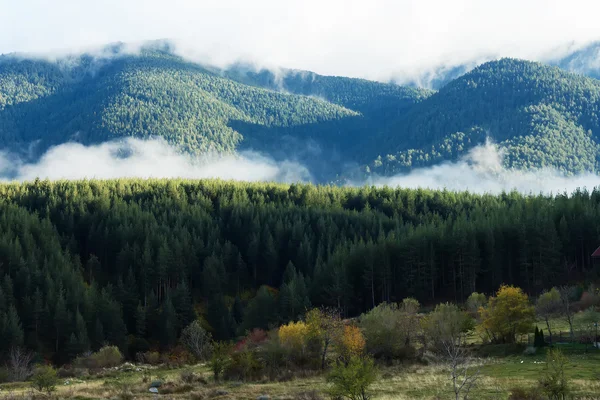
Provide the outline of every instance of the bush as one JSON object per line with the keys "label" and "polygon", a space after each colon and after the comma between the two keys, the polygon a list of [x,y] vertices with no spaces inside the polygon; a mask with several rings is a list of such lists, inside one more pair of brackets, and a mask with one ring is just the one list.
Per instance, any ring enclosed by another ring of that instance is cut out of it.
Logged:
{"label": "bush", "polygon": [[307,345],[307,340],[309,332],[308,326],[303,322],[290,322],[289,324],[281,326],[278,331],[279,341],[282,347],[287,350],[290,358],[299,365],[303,365],[306,361]]}
{"label": "bush", "polygon": [[157,365],[161,363],[161,357],[160,353],[156,352],[147,352],[143,353],[139,353],[135,356],[138,362],[152,365]]}
{"label": "bush", "polygon": [[565,369],[568,364],[568,358],[558,349],[552,349],[548,351],[546,358],[546,365],[544,373],[539,382],[542,392],[547,395],[550,400],[564,400],[569,392],[568,382],[565,373]]}
{"label": "bush", "polygon": [[510,394],[508,400],[543,400],[539,394],[536,388],[532,389],[518,388],[514,388],[510,390]]}
{"label": "bush", "polygon": [[95,353],[90,356],[94,361],[98,368],[108,368],[117,366],[121,364],[123,360],[123,356],[117,346],[105,346]]}
{"label": "bush", "polygon": [[487,297],[481,293],[473,292],[469,297],[466,302],[465,306],[467,311],[471,316],[475,318],[479,316],[479,309],[483,307],[487,304]]}
{"label": "bush", "polygon": [[231,346],[226,343],[216,343],[213,347],[213,353],[210,362],[210,367],[213,373],[215,381],[218,381],[226,369],[229,362],[229,354],[231,351]]}
{"label": "bush", "polygon": [[55,390],[58,379],[56,370],[51,366],[38,366],[34,371],[32,377],[32,384],[34,388],[41,392],[45,392],[49,395]]}
{"label": "bush", "polygon": [[281,373],[288,364],[287,350],[281,345],[277,332],[272,332],[269,339],[260,348],[259,356],[270,379],[273,380],[277,377],[281,376]]}
{"label": "bush", "polygon": [[328,391],[331,397],[336,399],[341,398],[346,398],[352,400],[368,400],[371,396],[369,392],[369,387],[373,384],[376,379],[376,372],[373,359],[364,359],[357,357],[352,357],[348,364],[338,363],[327,376],[327,380],[331,385]]}
{"label": "bush", "polygon": [[376,358],[390,359],[399,358],[403,353],[403,349],[410,340],[409,334],[412,330],[411,323],[414,319],[407,314],[395,304],[383,303],[360,317],[360,325],[366,341],[366,350]]}
{"label": "bush", "polygon": [[263,366],[253,350],[243,350],[238,352],[233,353],[230,360],[227,364],[223,373],[225,378],[231,380],[252,381],[257,380],[261,377],[263,370]]}
{"label": "bush", "polygon": [[107,368],[119,366],[123,362],[123,357],[119,349],[115,346],[105,346],[97,352],[84,356],[77,357],[73,362],[73,364],[76,368],[93,370],[96,369]]}

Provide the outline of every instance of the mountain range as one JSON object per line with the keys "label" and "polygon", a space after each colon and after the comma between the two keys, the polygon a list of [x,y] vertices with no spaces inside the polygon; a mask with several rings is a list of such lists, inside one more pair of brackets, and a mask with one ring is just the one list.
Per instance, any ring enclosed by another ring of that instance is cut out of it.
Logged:
{"label": "mountain range", "polygon": [[102,57],[86,54],[51,60],[15,55],[0,56],[0,147],[28,160],[35,160],[51,147],[73,141],[88,145],[129,137],[147,138],[160,137],[184,151],[196,154],[213,153],[234,153],[250,149],[266,154],[275,159],[294,159],[306,165],[317,182],[330,182],[355,176],[391,175],[459,159],[475,146],[491,139],[503,149],[505,167],[523,169],[551,167],[569,174],[598,171],[600,167],[600,81],[593,60],[600,46],[594,45],[548,64],[512,59],[503,59],[487,62],[467,72],[467,68],[454,68],[437,90],[292,70],[260,70],[244,64],[236,64],[225,69],[194,63],[174,54],[169,48],[147,47],[134,54],[123,53],[116,44]]}

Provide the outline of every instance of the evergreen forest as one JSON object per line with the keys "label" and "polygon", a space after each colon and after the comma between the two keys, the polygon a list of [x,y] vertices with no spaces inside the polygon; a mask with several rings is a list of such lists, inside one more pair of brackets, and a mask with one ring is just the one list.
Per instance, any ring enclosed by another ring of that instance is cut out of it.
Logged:
{"label": "evergreen forest", "polygon": [[518,286],[533,297],[552,286],[589,282],[597,279],[600,266],[589,257],[600,243],[600,190],[550,196],[505,193],[496,196],[454,192],[364,187],[358,188],[293,184],[238,183],[215,180],[172,180],[46,181],[0,184],[0,354],[16,346],[25,346],[61,364],[88,350],[97,350],[107,343],[118,346],[129,357],[152,348],[168,349],[176,345],[183,329],[197,318],[216,340],[231,340],[255,328],[268,329],[295,320],[313,307],[335,307],[346,317],[358,316],[384,302],[394,303],[411,296],[427,307],[445,301],[463,303],[474,291],[492,295],[503,284]]}

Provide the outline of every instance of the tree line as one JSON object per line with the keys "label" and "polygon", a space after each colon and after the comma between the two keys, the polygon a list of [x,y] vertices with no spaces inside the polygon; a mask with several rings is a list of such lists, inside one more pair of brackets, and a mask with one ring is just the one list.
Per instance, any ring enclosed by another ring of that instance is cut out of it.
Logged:
{"label": "tree line", "polygon": [[537,295],[553,286],[594,279],[598,272],[589,256],[600,242],[600,191],[579,191],[569,195],[541,196],[506,193],[497,196],[443,191],[223,182],[216,180],[137,180],[129,180],[13,183],[0,185],[0,288],[1,352],[22,344],[61,363],[87,350],[97,350],[106,343],[115,344],[130,356],[150,348],[168,348],[176,344],[183,329],[198,317],[216,339],[228,341],[254,328],[265,328],[297,319],[310,307],[326,306],[338,308],[344,317],[359,315],[383,303],[394,303],[411,296],[426,305],[443,301],[464,302],[472,292],[493,293],[503,284],[520,286],[528,294]]}

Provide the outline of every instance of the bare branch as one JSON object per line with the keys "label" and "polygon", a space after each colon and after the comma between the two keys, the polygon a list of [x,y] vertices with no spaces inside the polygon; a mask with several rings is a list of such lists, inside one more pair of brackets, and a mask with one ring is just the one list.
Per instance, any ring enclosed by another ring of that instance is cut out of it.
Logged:
{"label": "bare branch", "polygon": [[23,348],[19,347],[12,347],[9,352],[7,366],[9,370],[11,375],[11,380],[19,382],[24,381],[31,375],[32,371],[31,367],[31,363],[33,359],[33,354],[29,351]]}

